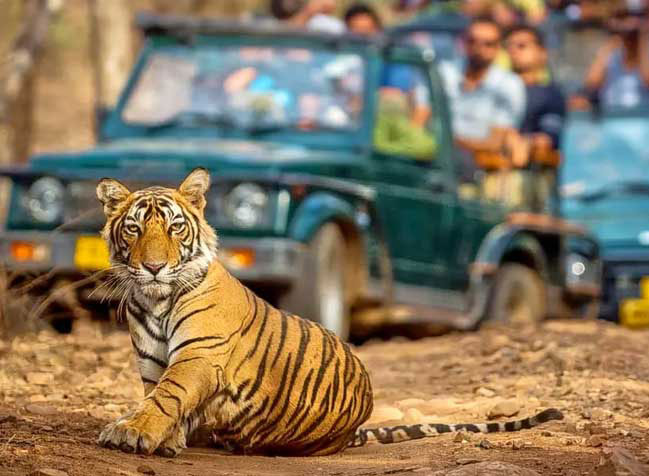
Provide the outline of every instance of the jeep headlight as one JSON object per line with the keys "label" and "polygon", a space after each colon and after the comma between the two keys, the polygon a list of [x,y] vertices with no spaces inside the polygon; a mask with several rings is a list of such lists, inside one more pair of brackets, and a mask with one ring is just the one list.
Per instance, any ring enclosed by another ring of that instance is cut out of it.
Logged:
{"label": "jeep headlight", "polygon": [[63,213],[65,189],[63,184],[57,179],[50,177],[44,177],[37,180],[32,184],[23,198],[23,206],[34,220],[44,223],[53,223],[61,219]]}
{"label": "jeep headlight", "polygon": [[568,285],[574,285],[584,283],[594,284],[599,282],[599,269],[598,265],[587,258],[577,253],[570,253],[566,258],[565,264],[566,268],[566,280]]}
{"label": "jeep headlight", "polygon": [[224,198],[223,206],[223,210],[227,218],[234,226],[242,228],[254,228],[264,224],[268,221],[268,209],[269,199],[267,191],[258,185],[253,183],[241,183],[233,188]]}

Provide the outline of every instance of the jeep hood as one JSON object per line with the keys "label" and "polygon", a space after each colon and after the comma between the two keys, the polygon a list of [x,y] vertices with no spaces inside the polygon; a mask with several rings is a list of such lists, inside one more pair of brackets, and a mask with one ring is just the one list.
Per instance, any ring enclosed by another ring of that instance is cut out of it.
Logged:
{"label": "jeep hood", "polygon": [[257,171],[265,175],[283,172],[306,173],[343,177],[352,176],[351,171],[358,167],[359,155],[333,150],[324,150],[292,145],[258,141],[201,139],[165,140],[118,140],[86,151],[71,153],[38,155],[30,161],[30,170],[40,172],[50,172],[58,175],[97,178],[108,176],[125,179],[170,178],[174,180],[196,167],[206,167],[215,174],[224,175],[248,174]]}
{"label": "jeep hood", "polygon": [[596,237],[600,242],[604,250],[623,249],[623,248],[634,249],[643,248],[649,251],[649,197],[637,195],[623,195],[618,197],[613,197],[593,203],[581,203],[577,201],[566,203],[563,209],[563,213],[565,218],[578,222],[587,227]]}

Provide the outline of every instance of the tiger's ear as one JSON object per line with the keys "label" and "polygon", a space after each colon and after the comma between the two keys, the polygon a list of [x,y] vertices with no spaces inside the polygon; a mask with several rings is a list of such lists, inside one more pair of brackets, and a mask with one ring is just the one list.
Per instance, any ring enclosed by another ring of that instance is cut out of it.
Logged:
{"label": "tiger's ear", "polygon": [[118,210],[121,203],[130,195],[130,191],[122,184],[116,180],[108,178],[104,178],[99,183],[96,190],[97,196],[100,202],[103,204],[104,214],[108,217],[112,216]]}
{"label": "tiger's ear", "polygon": [[208,171],[203,168],[196,168],[186,177],[179,187],[178,190],[183,197],[189,201],[192,205],[200,211],[203,211],[206,203],[205,194],[208,190],[210,186],[210,177]]}

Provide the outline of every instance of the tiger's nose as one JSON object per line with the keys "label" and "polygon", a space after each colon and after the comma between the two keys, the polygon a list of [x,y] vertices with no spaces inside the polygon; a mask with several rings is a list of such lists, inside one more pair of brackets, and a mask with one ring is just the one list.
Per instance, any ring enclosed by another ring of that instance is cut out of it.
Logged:
{"label": "tiger's nose", "polygon": [[158,262],[154,263],[148,262],[142,262],[142,266],[147,270],[154,276],[165,266],[165,262]]}

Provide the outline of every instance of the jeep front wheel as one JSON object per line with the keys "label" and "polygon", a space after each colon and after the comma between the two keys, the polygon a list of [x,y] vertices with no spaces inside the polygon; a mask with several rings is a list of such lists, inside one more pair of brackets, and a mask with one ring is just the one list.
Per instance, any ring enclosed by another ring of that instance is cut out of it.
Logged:
{"label": "jeep front wheel", "polygon": [[517,263],[504,263],[496,274],[489,301],[486,317],[486,321],[516,325],[535,324],[540,322],[545,318],[547,306],[545,285],[537,272],[530,268]]}
{"label": "jeep front wheel", "polygon": [[338,226],[333,223],[328,223],[321,227],[308,245],[301,274],[290,290],[278,300],[280,307],[305,318],[315,321],[344,339],[349,338],[350,324],[350,315],[345,292],[345,274],[346,252],[345,240]]}

